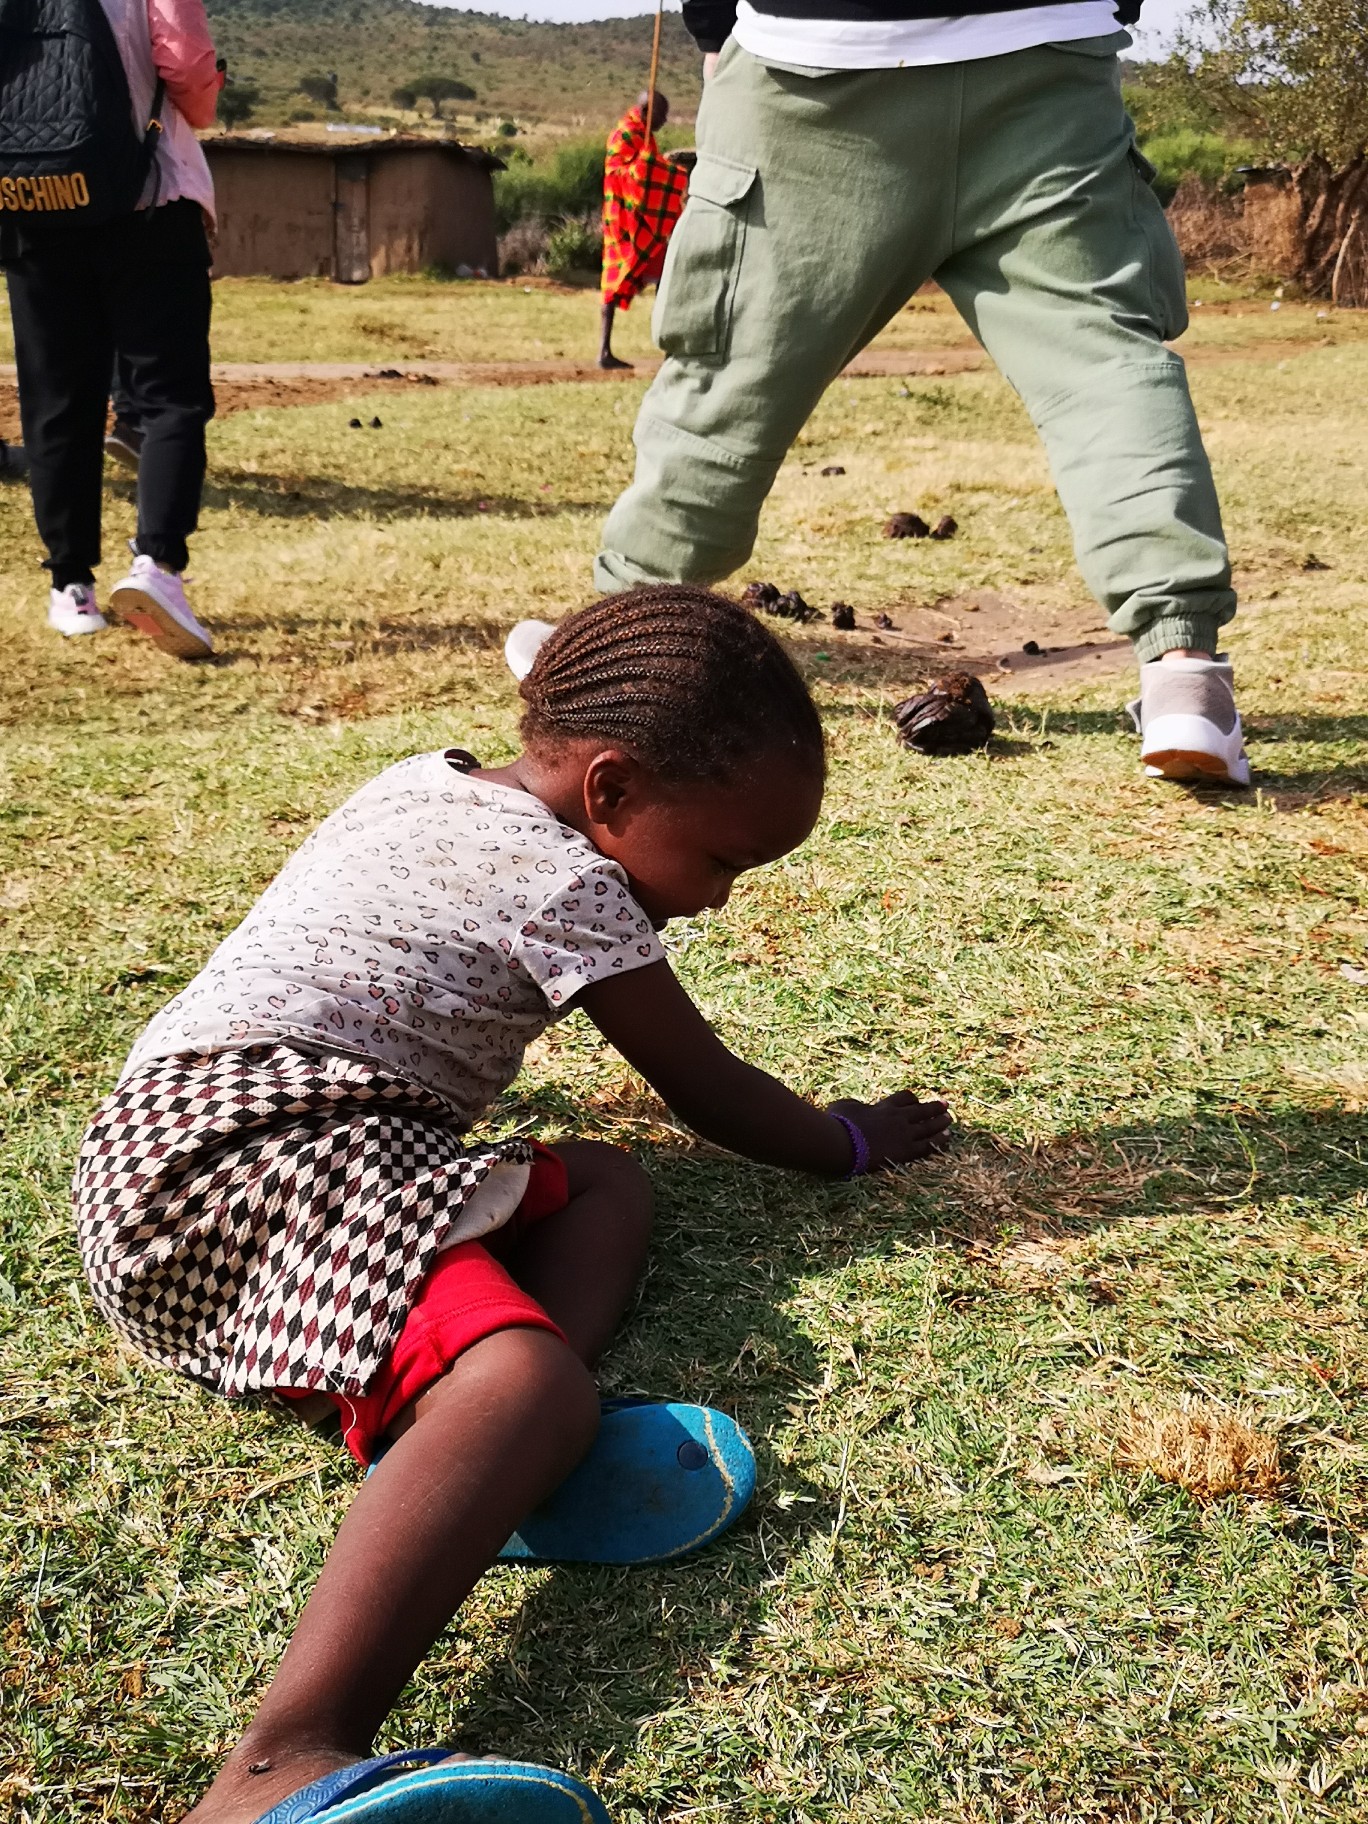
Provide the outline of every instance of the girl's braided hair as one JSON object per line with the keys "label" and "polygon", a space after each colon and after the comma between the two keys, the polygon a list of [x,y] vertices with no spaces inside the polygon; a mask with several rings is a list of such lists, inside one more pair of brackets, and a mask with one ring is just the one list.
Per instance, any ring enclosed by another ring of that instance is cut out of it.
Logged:
{"label": "girl's braided hair", "polygon": [[519,690],[527,706],[519,730],[528,748],[587,738],[624,746],[664,779],[728,781],[747,760],[769,750],[787,750],[798,765],[825,775],[825,749],[821,721],[803,680],[780,641],[747,610],[723,596],[684,585],[644,586],[602,599],[564,619],[544,643]]}

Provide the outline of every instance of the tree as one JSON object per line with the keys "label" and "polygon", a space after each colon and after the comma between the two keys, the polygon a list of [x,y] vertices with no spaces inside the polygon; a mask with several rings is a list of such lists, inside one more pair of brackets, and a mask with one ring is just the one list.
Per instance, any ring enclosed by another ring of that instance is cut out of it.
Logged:
{"label": "tree", "polygon": [[476,92],[472,86],[459,79],[444,75],[434,75],[422,79],[419,85],[419,92],[426,95],[436,103],[445,100],[475,100]]}
{"label": "tree", "polygon": [[441,116],[443,102],[476,99],[476,91],[472,86],[458,78],[440,74],[433,74],[413,78],[391,90],[391,100],[395,106],[413,109],[421,98],[431,101],[434,116]]}
{"label": "tree", "polygon": [[230,78],[219,94],[217,106],[218,119],[226,126],[231,127],[241,124],[250,118],[260,100],[260,88],[253,82]]}
{"label": "tree", "polygon": [[1271,156],[1288,164],[1303,248],[1299,279],[1312,294],[1327,291],[1347,235],[1368,215],[1368,4],[1363,0],[1201,0],[1192,26],[1180,42],[1173,70],[1217,123],[1248,133],[1266,145]]}
{"label": "tree", "polygon": [[297,87],[308,98],[331,110],[339,108],[338,87],[339,79],[337,73],[328,73],[305,73],[298,78]]}

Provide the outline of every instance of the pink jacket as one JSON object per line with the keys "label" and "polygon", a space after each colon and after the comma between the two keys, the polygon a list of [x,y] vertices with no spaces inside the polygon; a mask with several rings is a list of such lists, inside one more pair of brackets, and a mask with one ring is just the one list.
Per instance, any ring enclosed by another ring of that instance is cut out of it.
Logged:
{"label": "pink jacket", "polygon": [[210,36],[203,0],[146,0],[153,61],[157,72],[166,83],[166,93],[192,128],[207,128],[215,119],[217,99],[225,78],[217,69],[215,48]]}
{"label": "pink jacket", "polygon": [[202,0],[101,0],[126,70],[136,126],[144,131],[157,78],[164,82],[163,133],[157,152],[157,170],[150,179],[140,206],[186,199],[197,202],[211,218],[215,214],[212,178],[193,128],[211,124],[223,79],[215,67],[215,54]]}

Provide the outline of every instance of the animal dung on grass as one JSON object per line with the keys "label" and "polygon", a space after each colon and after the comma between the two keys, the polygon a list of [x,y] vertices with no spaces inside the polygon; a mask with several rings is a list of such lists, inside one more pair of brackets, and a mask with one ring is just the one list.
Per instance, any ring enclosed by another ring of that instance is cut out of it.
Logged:
{"label": "animal dung on grass", "polygon": [[968,673],[954,673],[934,683],[929,689],[898,704],[893,711],[902,744],[930,756],[966,754],[985,747],[995,730],[995,720],[989,699],[980,679]]}
{"label": "animal dung on grass", "polygon": [[824,466],[819,473],[824,477],[835,477],[842,476],[847,472],[842,465],[836,464]]}
{"label": "animal dung on grass", "polygon": [[748,585],[742,596],[742,604],[753,610],[758,609],[775,617],[788,619],[801,624],[817,618],[817,611],[809,605],[796,589],[783,594],[773,584],[766,582],[755,582]]}
{"label": "animal dung on grass", "polygon": [[952,538],[958,530],[957,522],[951,515],[944,515],[931,530],[929,535],[934,540],[943,541]]}
{"label": "animal dung on grass", "polygon": [[924,539],[931,536],[931,528],[928,522],[915,513],[895,513],[883,526],[883,537],[891,539]]}
{"label": "animal dung on grass", "polygon": [[1234,1494],[1257,1499],[1272,1499],[1280,1493],[1286,1480],[1276,1437],[1220,1403],[1185,1398],[1176,1406],[1125,1405],[1113,1426],[1112,1458],[1120,1465],[1178,1485],[1200,1502]]}
{"label": "animal dung on grass", "polygon": [[349,420],[349,428],[362,428],[362,421],[358,418],[354,417]]}
{"label": "animal dung on grass", "polygon": [[370,428],[382,428],[382,421],[379,416],[374,416],[370,422]]}
{"label": "animal dung on grass", "polygon": [[831,608],[831,622],[834,628],[838,630],[849,631],[854,630],[856,625],[854,609],[850,604],[843,602],[834,602]]}

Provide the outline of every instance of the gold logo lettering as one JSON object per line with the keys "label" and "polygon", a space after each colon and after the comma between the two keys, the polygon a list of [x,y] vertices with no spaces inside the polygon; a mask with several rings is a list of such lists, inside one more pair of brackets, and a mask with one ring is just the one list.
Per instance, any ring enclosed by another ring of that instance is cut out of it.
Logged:
{"label": "gold logo lettering", "polygon": [[89,204],[90,198],[84,174],[80,172],[74,172],[71,176],[72,190],[77,206],[85,206]]}
{"label": "gold logo lettering", "polygon": [[35,207],[33,197],[31,179],[21,176],[14,180],[21,210],[31,212]]}
{"label": "gold logo lettering", "polygon": [[0,177],[0,207],[13,211],[17,206],[17,196],[12,178],[8,176]]}

